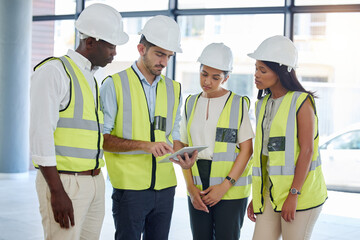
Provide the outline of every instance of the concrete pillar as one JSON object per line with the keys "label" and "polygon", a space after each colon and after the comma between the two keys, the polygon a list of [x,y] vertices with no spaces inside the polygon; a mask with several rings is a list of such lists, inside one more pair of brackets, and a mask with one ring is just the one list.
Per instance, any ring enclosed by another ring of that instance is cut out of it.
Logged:
{"label": "concrete pillar", "polygon": [[28,175],[29,163],[29,101],[31,46],[32,12],[32,1],[26,0],[0,0],[0,178],[16,178]]}

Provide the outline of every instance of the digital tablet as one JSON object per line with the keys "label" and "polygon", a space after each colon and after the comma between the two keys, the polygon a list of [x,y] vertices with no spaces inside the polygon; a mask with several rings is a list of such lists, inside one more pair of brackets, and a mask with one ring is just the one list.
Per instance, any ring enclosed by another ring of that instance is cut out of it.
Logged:
{"label": "digital tablet", "polygon": [[170,159],[171,158],[175,159],[173,160],[178,160],[177,157],[177,155],[179,155],[183,158],[184,158],[184,154],[185,152],[189,154],[189,157],[191,157],[191,155],[196,149],[199,152],[207,148],[209,146],[193,146],[191,147],[185,147],[170,155],[159,161],[159,163],[166,162],[171,162]]}

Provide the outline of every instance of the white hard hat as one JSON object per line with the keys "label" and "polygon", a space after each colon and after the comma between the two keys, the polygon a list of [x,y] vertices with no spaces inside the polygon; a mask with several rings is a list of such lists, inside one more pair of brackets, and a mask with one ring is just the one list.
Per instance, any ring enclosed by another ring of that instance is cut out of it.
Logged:
{"label": "white hard hat", "polygon": [[222,43],[212,43],[205,47],[197,61],[207,66],[224,71],[232,71],[233,59],[233,57],[231,49]]}
{"label": "white hard hat", "polygon": [[170,51],[182,53],[182,50],[180,45],[181,35],[180,28],[176,21],[169,17],[162,15],[157,15],[146,22],[145,27],[138,33],[144,35],[147,41],[157,46]]}
{"label": "white hard hat", "polygon": [[280,65],[284,65],[288,66],[288,70],[289,72],[297,67],[298,55],[297,50],[292,41],[288,38],[280,35],[275,36],[271,37],[264,40],[253,53],[248,54],[248,56],[257,60],[263,61],[267,61],[279,63]]}
{"label": "white hard hat", "polygon": [[126,43],[129,39],[128,35],[123,31],[123,23],[121,15],[117,10],[107,5],[99,3],[97,3],[89,6],[84,9],[79,16],[75,23],[75,26],[79,32],[83,34],[94,38],[103,40],[110,43],[114,45],[121,45]]}

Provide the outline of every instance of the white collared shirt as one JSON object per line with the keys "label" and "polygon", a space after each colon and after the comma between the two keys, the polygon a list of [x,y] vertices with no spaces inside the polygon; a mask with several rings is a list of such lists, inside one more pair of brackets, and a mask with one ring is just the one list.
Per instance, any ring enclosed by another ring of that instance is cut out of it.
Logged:
{"label": "white collared shirt", "polygon": [[[30,99],[30,151],[31,159],[37,164],[43,166],[56,166],[56,159],[54,138],[54,134],[59,118],[59,111],[63,109],[68,105],[70,97],[70,79],[65,71],[64,67],[60,61],[54,60],[46,63],[37,69],[31,76]],[[91,62],[86,58],[80,54],[72,50],[68,50],[67,56],[71,58],[79,68],[87,80],[94,96],[94,102],[96,99],[96,91],[94,78],[94,74],[98,67],[91,70]]]}

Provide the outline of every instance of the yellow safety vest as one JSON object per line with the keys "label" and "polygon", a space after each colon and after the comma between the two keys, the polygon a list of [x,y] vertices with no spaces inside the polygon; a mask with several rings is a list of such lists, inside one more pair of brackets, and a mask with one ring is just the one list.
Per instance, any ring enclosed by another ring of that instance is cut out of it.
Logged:
{"label": "yellow safety vest", "polygon": [[97,84],[94,78],[97,95],[97,99],[95,103],[93,94],[85,77],[75,63],[67,55],[59,58],[52,57],[45,60],[35,67],[35,69],[49,61],[56,60],[61,61],[68,76],[69,76],[71,85],[70,90],[70,100],[67,107],[59,112],[59,119],[54,134],[57,168],[60,171],[78,172],[96,169],[104,166],[103,153],[102,147],[103,141],[103,115],[100,110],[99,101],[99,93]]}
{"label": "yellow safety vest", "polygon": [[[149,111],[146,98],[141,81],[133,69],[130,67],[122,72],[112,75],[116,93],[118,109],[115,124],[111,134],[120,138],[156,142],[165,142],[172,146],[172,132],[179,103],[180,93],[180,83],[174,81],[162,75],[160,80],[157,85],[157,89],[154,122],[151,124]],[[160,190],[177,185],[176,177],[172,163],[157,163],[164,157],[155,158],[152,154],[142,151],[132,151],[130,152],[116,152],[118,153],[105,152],[105,158],[110,179],[113,187],[119,189],[139,190],[150,189]]]}
{"label": "yellow safety vest", "polygon": [[[250,100],[246,97],[242,97],[231,92],[228,98],[217,123],[215,144],[210,175],[209,184],[211,186],[222,183],[232,168],[238,154],[239,154],[240,150],[236,144],[237,140],[238,130],[242,122],[243,117],[242,115],[244,102],[249,107]],[[232,186],[222,198],[223,200],[228,199],[239,199],[248,197],[250,195],[251,183],[251,163],[249,163],[241,176],[237,181],[234,186]],[[186,99],[185,109],[186,117],[188,138],[189,146],[193,146],[190,131],[191,126],[197,101],[201,94],[190,96]],[[196,187],[202,190],[202,184],[197,166],[195,163],[191,169],[192,170],[193,180]]]}
{"label": "yellow safety vest", "polygon": [[[309,98],[315,108],[315,103],[312,96],[303,92],[299,92],[289,91],[284,97],[274,118],[271,125],[268,146],[269,153],[268,160],[270,165],[268,174],[272,185],[270,189],[270,197],[274,211],[280,212],[287,197],[293,181],[295,169],[300,149],[297,136],[297,115],[298,111],[304,102]],[[327,198],[327,190],[321,168],[321,162],[318,149],[319,136],[318,133],[318,120],[316,110],[315,111],[314,150],[310,169],[302,188],[301,193],[298,197],[297,210],[305,210],[319,206],[323,204]],[[254,213],[262,213],[264,209],[264,200],[263,196],[264,186],[264,171],[266,171],[266,163],[262,158],[263,130],[262,125],[265,114],[265,109],[270,93],[256,103],[256,119],[257,123],[256,132],[253,161],[253,185],[252,190]]]}

